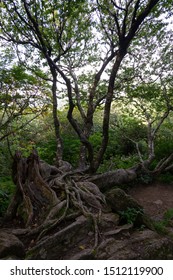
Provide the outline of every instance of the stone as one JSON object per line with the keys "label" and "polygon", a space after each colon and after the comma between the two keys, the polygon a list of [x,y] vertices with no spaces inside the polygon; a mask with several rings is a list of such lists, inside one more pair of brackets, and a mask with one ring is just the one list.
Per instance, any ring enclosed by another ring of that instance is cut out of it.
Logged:
{"label": "stone", "polygon": [[110,213],[112,212],[108,213],[102,213],[101,217],[101,221],[100,222],[101,226],[106,228],[108,225],[117,226],[119,223],[120,216],[118,214],[114,213]]}
{"label": "stone", "polygon": [[77,253],[77,254],[72,256],[72,257],[69,258],[69,260],[92,260],[96,258],[94,258],[94,254],[93,250],[89,249],[86,249],[82,251]]}
{"label": "stone", "polygon": [[19,259],[17,258],[23,259],[25,256],[25,251],[23,243],[14,235],[4,231],[0,231],[0,258],[11,259]]}
{"label": "stone", "polygon": [[159,206],[163,205],[163,201],[159,200],[155,200],[157,201],[153,201],[153,203]]}
{"label": "stone", "polygon": [[129,195],[126,194],[123,190],[119,188],[117,188],[110,190],[106,195],[106,200],[108,204],[114,212],[126,211],[128,208],[143,209],[141,205],[134,199]]}
{"label": "stone", "polygon": [[116,236],[104,239],[98,247],[95,255],[95,259],[99,260],[103,259],[108,260],[127,260],[132,259],[141,260],[150,259],[148,260],[157,259],[163,259],[161,260],[173,259],[173,241],[169,239],[165,236],[161,236],[155,232],[147,229],[142,231],[136,231],[131,233],[130,238],[121,240],[117,240]]}

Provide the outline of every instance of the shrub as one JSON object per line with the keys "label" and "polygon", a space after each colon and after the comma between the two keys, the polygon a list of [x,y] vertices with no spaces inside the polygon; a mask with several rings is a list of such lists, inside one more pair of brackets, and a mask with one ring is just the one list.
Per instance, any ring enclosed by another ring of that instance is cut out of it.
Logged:
{"label": "shrub", "polygon": [[0,217],[1,215],[2,217],[5,212],[8,206],[9,202],[9,198],[8,194],[4,191],[0,189]]}
{"label": "shrub", "polygon": [[158,179],[160,179],[158,180],[164,183],[168,183],[168,184],[173,182],[173,174],[169,173],[171,172],[167,172],[165,173],[160,175]]}
{"label": "shrub", "polygon": [[124,211],[120,211],[119,213],[121,217],[122,220],[128,224],[133,224],[136,220],[138,216],[139,215],[143,214],[143,213],[142,209],[131,208],[129,207]]}
{"label": "shrub", "polygon": [[44,139],[42,142],[38,142],[36,145],[36,148],[38,152],[40,158],[50,164],[52,164],[56,154],[56,142],[54,137],[48,137],[48,139]]}
{"label": "shrub", "polygon": [[173,149],[173,137],[171,138],[172,137],[167,138],[162,135],[162,137],[158,137],[158,139],[156,141],[155,145],[155,149],[156,159],[159,160],[165,157],[167,157],[172,153]]}
{"label": "shrub", "polygon": [[99,172],[104,172],[113,170],[118,169],[126,169],[136,165],[136,162],[137,164],[139,160],[137,155],[132,155],[126,156],[122,155],[122,156],[119,155],[114,157],[112,156],[108,159],[104,159],[104,160],[99,169]]}
{"label": "shrub", "polygon": [[2,217],[5,212],[9,204],[10,200],[10,199],[12,196],[15,190],[15,187],[10,177],[0,177],[0,217],[1,215]]}
{"label": "shrub", "polygon": [[79,159],[80,141],[80,140],[75,137],[71,135],[65,134],[67,135],[63,135],[63,147],[64,151],[63,156],[64,156],[63,158],[64,160],[69,162],[75,167],[77,164]]}
{"label": "shrub", "polygon": [[170,222],[173,218],[173,208],[171,208],[167,210],[164,214],[163,220],[158,222],[155,222],[154,224],[155,228],[158,233],[166,234],[168,233],[167,226],[169,226]]}

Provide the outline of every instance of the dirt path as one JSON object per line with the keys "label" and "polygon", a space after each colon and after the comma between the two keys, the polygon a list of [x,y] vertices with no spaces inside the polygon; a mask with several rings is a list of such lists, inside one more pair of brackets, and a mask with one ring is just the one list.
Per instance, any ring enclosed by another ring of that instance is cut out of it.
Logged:
{"label": "dirt path", "polygon": [[164,214],[167,209],[173,208],[173,183],[171,184],[166,184],[158,182],[150,185],[143,185],[137,186],[132,188],[128,193],[138,201],[144,208],[145,212],[155,219],[158,220],[162,219]]}

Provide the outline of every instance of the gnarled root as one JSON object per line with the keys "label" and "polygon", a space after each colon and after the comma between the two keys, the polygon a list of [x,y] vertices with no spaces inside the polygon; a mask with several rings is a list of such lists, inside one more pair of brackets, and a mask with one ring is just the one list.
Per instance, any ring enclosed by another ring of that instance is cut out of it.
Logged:
{"label": "gnarled root", "polygon": [[34,150],[27,159],[23,158],[20,152],[16,152],[13,167],[13,179],[17,188],[15,196],[16,201],[14,204],[14,198],[7,211],[7,216],[12,218],[12,212],[13,216],[19,214],[21,207],[24,214],[25,227],[33,230],[27,231],[27,236],[35,236],[34,238],[37,242],[47,235],[58,229],[59,231],[63,231],[63,222],[67,218],[71,217],[73,222],[76,213],[81,214],[92,220],[94,226],[95,238],[95,242],[94,249],[98,243],[99,232],[98,227],[100,214],[105,204],[105,198],[96,185],[90,182],[80,182],[78,177],[74,176],[74,172],[63,174],[57,168],[53,169],[53,175],[49,174],[51,172],[43,173],[46,168],[46,164],[39,160],[38,153]]}

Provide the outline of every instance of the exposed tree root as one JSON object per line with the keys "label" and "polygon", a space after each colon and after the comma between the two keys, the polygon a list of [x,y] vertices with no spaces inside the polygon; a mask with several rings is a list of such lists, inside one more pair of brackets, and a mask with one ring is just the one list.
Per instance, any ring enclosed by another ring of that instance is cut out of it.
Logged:
{"label": "exposed tree root", "polygon": [[[96,185],[90,182],[84,182],[78,181],[79,177],[73,172],[67,172],[64,174],[56,168],[47,165],[47,170],[46,167],[46,163],[40,161],[36,151],[34,150],[30,156],[26,159],[22,158],[21,153],[17,152],[15,158],[13,169],[14,174],[13,178],[17,188],[15,196],[8,208],[6,217],[11,218],[15,216],[21,216],[25,223],[25,227],[28,231],[24,233],[28,236],[35,236],[36,242],[42,239],[49,233],[50,235],[52,231],[58,227],[61,232],[61,224],[67,217],[73,219],[74,219],[76,211],[92,221],[94,227],[95,237],[94,249],[98,244],[98,239],[99,233],[98,226],[100,214],[105,204],[105,198]],[[20,230],[18,233],[23,234]]]}
{"label": "exposed tree root", "polygon": [[[92,230],[94,234],[94,243],[91,248],[95,249],[99,243],[99,228],[100,218],[103,211],[110,209],[107,205],[104,194],[100,190],[107,190],[113,186],[129,182],[135,179],[140,171],[141,167],[139,166],[127,170],[121,169],[103,174],[89,175],[84,174],[78,170],[74,171],[65,169],[64,173],[61,165],[61,170],[40,160],[35,149],[28,158],[23,158],[20,152],[17,152],[14,158],[13,171],[13,179],[16,186],[16,192],[7,210],[6,219],[18,218],[23,219],[24,225],[24,229],[14,229],[13,233],[21,237],[25,236],[30,241],[32,237],[32,246],[36,247],[46,243],[55,238],[59,237],[63,238],[63,233],[67,231],[79,226],[78,217],[80,216],[85,217],[85,222],[80,222],[85,229],[86,220],[92,226]],[[69,232],[70,236],[73,234]]]}
{"label": "exposed tree root", "polygon": [[[16,186],[16,192],[7,210],[6,219],[11,220],[16,226],[16,220],[24,223],[20,225],[24,228],[14,228],[10,231],[24,242],[28,257],[40,258],[44,259],[49,258],[50,251],[55,250],[55,255],[57,255],[56,248],[65,253],[73,247],[73,243],[76,251],[82,247],[91,253],[96,252],[101,241],[103,241],[103,229],[105,225],[112,229],[112,225],[119,226],[120,219],[118,209],[122,207],[127,209],[131,205],[130,200],[123,200],[122,196],[115,202],[118,196],[116,193],[109,202],[108,195],[109,191],[104,194],[100,191],[108,190],[117,185],[126,183],[133,181],[141,171],[141,165],[126,170],[122,169],[102,174],[88,175],[77,170],[75,171],[65,169],[65,172],[62,171],[63,167],[61,165],[61,170],[40,160],[35,149],[28,158],[23,158],[21,153],[17,152],[14,159],[13,172],[13,179]],[[134,221],[140,225],[144,225],[153,230],[153,223],[143,213]],[[83,247],[80,243],[83,239],[87,240]],[[105,219],[107,214],[110,219]],[[165,163],[161,162],[159,167]]]}

